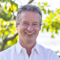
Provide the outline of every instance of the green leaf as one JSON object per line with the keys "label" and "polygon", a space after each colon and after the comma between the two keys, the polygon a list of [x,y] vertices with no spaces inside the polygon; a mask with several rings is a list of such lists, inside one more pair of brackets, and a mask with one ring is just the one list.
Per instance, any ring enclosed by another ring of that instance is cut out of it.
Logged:
{"label": "green leaf", "polygon": [[57,9],[57,13],[59,13],[60,15],[60,9]]}
{"label": "green leaf", "polygon": [[17,11],[18,7],[18,5],[17,4],[13,2],[13,12],[16,11]]}
{"label": "green leaf", "polygon": [[55,30],[55,33],[58,34],[59,30]]}
{"label": "green leaf", "polygon": [[38,4],[40,7],[40,2]]}
{"label": "green leaf", "polygon": [[[18,4],[16,4],[16,3],[12,1],[12,3],[13,4],[9,6],[10,11],[13,12],[17,11],[18,9]],[[11,4],[11,2],[9,2],[10,4]]]}
{"label": "green leaf", "polygon": [[9,21],[11,19],[12,15],[10,15],[7,13],[3,13],[1,14],[3,18],[5,21]]}
{"label": "green leaf", "polygon": [[11,45],[12,41],[7,41],[7,45]]}
{"label": "green leaf", "polygon": [[46,14],[46,10],[44,10],[44,14]]}
{"label": "green leaf", "polygon": [[8,35],[9,32],[7,31],[5,31],[5,35]]}
{"label": "green leaf", "polygon": [[5,4],[4,11],[7,12],[7,4]]}
{"label": "green leaf", "polygon": [[4,2],[6,2],[6,0],[1,0]]}
{"label": "green leaf", "polygon": [[44,32],[44,29],[40,30],[43,32]]}
{"label": "green leaf", "polygon": [[11,0],[2,0],[3,2],[7,2]]}
{"label": "green leaf", "polygon": [[47,1],[45,4],[44,2],[44,6],[47,6],[48,5]]}
{"label": "green leaf", "polygon": [[8,30],[11,32],[9,33],[14,34],[13,28]]}
{"label": "green leaf", "polygon": [[52,33],[51,37],[54,38],[54,35]]}

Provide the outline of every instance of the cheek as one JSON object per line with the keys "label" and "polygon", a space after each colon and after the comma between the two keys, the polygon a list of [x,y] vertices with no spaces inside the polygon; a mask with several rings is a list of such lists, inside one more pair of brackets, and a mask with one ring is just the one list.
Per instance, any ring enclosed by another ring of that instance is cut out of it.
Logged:
{"label": "cheek", "polygon": [[26,28],[25,26],[21,26],[20,25],[19,30],[21,33],[23,30],[23,33]]}
{"label": "cheek", "polygon": [[38,33],[40,31],[40,27],[36,27],[34,28]]}

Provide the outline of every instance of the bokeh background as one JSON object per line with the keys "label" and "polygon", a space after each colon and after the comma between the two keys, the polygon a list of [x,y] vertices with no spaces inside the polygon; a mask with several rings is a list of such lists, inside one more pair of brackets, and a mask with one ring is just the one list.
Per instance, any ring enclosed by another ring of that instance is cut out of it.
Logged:
{"label": "bokeh background", "polygon": [[18,8],[22,6],[23,5],[28,4],[32,4],[38,6],[42,12],[42,25],[40,33],[39,31],[39,36],[37,38],[37,43],[42,45],[47,48],[49,48],[55,51],[58,55],[60,58],[60,0],[49,0],[51,1],[47,0],[24,0],[26,1],[22,0],[0,0],[0,51],[2,51],[12,46],[17,43],[18,39],[18,34],[15,26],[16,22],[16,17]]}

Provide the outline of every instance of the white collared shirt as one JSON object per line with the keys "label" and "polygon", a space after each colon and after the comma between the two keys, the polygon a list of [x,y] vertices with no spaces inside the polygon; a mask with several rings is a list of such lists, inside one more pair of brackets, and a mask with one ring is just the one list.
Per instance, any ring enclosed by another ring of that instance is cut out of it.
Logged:
{"label": "white collared shirt", "polygon": [[18,41],[18,43],[8,49],[4,51],[0,52],[0,60],[60,60],[56,53],[49,49],[44,48],[44,47],[36,43],[36,44],[33,48],[31,52],[31,55],[29,57],[28,55],[25,48],[22,47],[19,43]]}

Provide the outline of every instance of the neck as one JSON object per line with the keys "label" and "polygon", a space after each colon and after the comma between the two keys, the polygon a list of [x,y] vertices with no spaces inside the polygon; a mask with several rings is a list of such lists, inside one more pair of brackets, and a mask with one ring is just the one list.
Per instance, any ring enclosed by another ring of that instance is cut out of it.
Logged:
{"label": "neck", "polygon": [[26,49],[28,56],[30,56],[32,48],[35,46],[36,42],[36,41],[33,43],[29,44],[21,42],[20,43],[22,46],[23,47]]}

